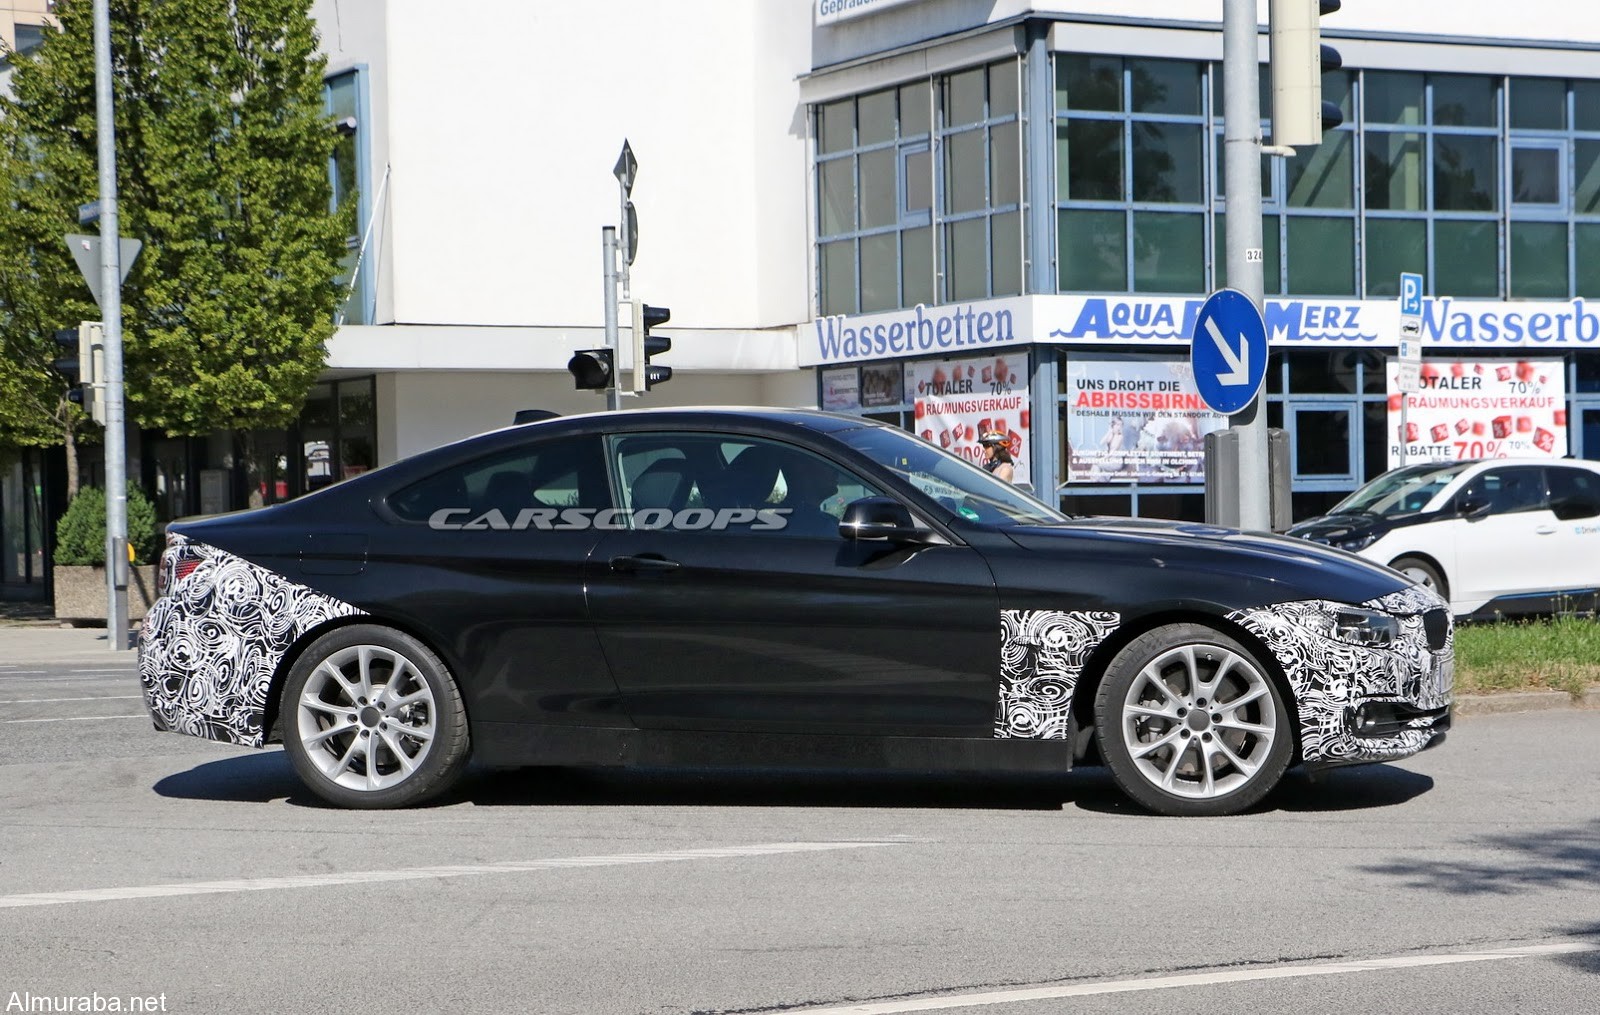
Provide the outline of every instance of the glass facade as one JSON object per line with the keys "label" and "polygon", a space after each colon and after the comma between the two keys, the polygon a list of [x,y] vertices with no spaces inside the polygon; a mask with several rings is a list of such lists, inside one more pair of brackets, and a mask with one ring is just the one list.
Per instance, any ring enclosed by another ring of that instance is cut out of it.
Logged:
{"label": "glass facade", "polygon": [[[1046,76],[1019,56],[816,106],[818,312],[823,315],[877,312],[1021,292],[1027,258],[1054,257],[1054,293],[1200,297],[1226,284],[1222,66],[1202,60],[1058,51]],[[1421,273],[1429,296],[1464,301],[1600,299],[1600,81],[1535,76],[1352,68],[1323,75],[1323,98],[1341,108],[1343,123],[1291,158],[1262,157],[1262,258],[1266,295],[1339,301],[1394,299],[1402,272]],[[1273,350],[1267,383],[1268,425],[1288,429],[1297,517],[1321,508],[1388,467],[1387,347]],[[1066,510],[1199,517],[1204,511],[1201,485],[1079,484],[1057,486]],[[1600,350],[1555,351],[1569,372],[1570,452],[1600,458]],[[1054,237],[1021,236],[1030,172],[1050,178]],[[1027,151],[1028,122],[1019,109],[1049,114],[1049,152]],[[1056,349],[1031,361],[1060,385],[1074,353]],[[912,427],[910,391],[905,403],[877,406],[874,415]],[[1270,141],[1270,75],[1262,65],[1261,135]],[[1065,454],[1067,407],[1061,388],[1059,454]],[[1012,81],[1032,82],[1037,94],[1016,94]]]}
{"label": "glass facade", "polygon": [[1022,61],[1015,58],[820,105],[815,109],[818,307],[823,315],[866,313],[911,306],[1019,294],[1023,291],[1023,136],[1020,104]]}
{"label": "glass facade", "polygon": [[[1600,298],[1600,81],[1368,70],[1325,74],[1324,98],[1340,106],[1346,122],[1291,159],[1264,158],[1262,196],[1266,292],[1302,296],[1393,297],[1402,271],[1422,272],[1432,295],[1483,299]],[[1019,90],[1022,60],[995,63],[817,106],[818,310],[825,315],[861,313],[1019,293],[1026,246],[1022,233],[1024,150]],[[1226,284],[1220,65],[1203,62],[1058,52],[1054,59],[1055,180],[1059,292],[1200,294]]]}

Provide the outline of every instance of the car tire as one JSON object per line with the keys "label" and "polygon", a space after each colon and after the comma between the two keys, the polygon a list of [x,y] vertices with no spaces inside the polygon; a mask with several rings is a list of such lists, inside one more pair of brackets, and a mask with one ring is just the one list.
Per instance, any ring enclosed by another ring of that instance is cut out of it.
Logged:
{"label": "car tire", "polygon": [[1419,557],[1403,556],[1391,562],[1390,567],[1405,574],[1414,581],[1432,590],[1443,599],[1448,600],[1448,587],[1441,573],[1432,565]]}
{"label": "car tire", "polygon": [[444,663],[422,643],[398,630],[376,625],[363,624],[339,628],[314,642],[298,657],[283,686],[280,711],[285,750],[302,782],[319,797],[342,807],[370,809],[412,806],[445,791],[459,779],[468,760],[470,740],[464,705],[457,685]]}
{"label": "car tire", "polygon": [[1101,754],[1119,787],[1132,799],[1155,813],[1173,816],[1216,816],[1236,813],[1259,802],[1277,784],[1291,759],[1294,738],[1284,694],[1267,667],[1237,640],[1204,625],[1185,623],[1160,627],[1135,638],[1113,658],[1097,690],[1095,705],[1097,739]]}

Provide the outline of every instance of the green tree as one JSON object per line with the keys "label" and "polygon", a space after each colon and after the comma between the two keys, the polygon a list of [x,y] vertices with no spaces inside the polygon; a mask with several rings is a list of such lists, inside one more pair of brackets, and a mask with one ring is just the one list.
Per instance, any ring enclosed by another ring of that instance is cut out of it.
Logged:
{"label": "green tree", "polygon": [[[106,538],[106,494],[98,487],[84,487],[70,502],[57,524],[54,562],[58,565],[101,565],[105,564]],[[153,562],[159,553],[154,507],[135,483],[129,481],[126,492],[128,540],[134,554],[134,563],[145,564]]]}
{"label": "green tree", "polygon": [[[333,213],[327,165],[338,139],[322,100],[322,70],[308,0],[110,0],[121,233],[145,242],[124,289],[124,358],[128,414],[141,425],[177,435],[201,435],[224,429],[239,433],[247,467],[255,462],[250,431],[284,426],[294,419],[322,367],[343,287],[336,282],[354,212]],[[76,207],[96,196],[92,6],[89,0],[60,0],[53,10],[61,25],[34,54],[15,57],[12,99],[0,98],[0,279],[0,338],[17,358],[0,368],[0,397],[14,387],[36,394],[0,418],[0,444],[35,442],[51,426],[58,437],[78,418],[52,401],[51,330],[99,317],[61,237],[77,230]]]}

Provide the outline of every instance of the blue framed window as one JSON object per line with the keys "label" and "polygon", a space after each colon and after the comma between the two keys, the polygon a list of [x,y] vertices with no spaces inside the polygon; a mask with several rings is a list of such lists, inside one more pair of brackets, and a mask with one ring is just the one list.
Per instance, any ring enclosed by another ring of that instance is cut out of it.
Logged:
{"label": "blue framed window", "polygon": [[336,211],[355,205],[354,230],[347,238],[340,280],[347,283],[354,274],[355,284],[338,315],[341,324],[370,324],[375,312],[375,288],[371,263],[361,264],[362,233],[370,218],[370,205],[366,185],[369,180],[369,141],[365,128],[368,116],[365,67],[359,67],[327,78],[324,83],[324,100],[338,137],[328,165],[332,210]]}
{"label": "blue framed window", "polygon": [[1017,294],[1023,291],[1021,58],[1013,58],[821,104],[815,108],[818,308],[823,315],[867,313],[911,306]]}

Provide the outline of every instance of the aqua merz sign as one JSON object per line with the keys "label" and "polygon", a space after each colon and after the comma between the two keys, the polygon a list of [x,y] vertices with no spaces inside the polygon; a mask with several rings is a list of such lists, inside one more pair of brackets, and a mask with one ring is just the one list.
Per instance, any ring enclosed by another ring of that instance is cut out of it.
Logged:
{"label": "aqua merz sign", "polygon": [[[1044,295],[1005,298],[866,315],[823,317],[801,328],[799,359],[805,365],[908,358],[1031,343],[1127,346],[1187,346],[1192,340],[1201,298],[1169,297]],[[1423,301],[1421,321],[1423,347],[1439,350],[1600,347],[1600,301],[1477,301],[1441,297]],[[1316,344],[1395,348],[1399,337],[1398,301],[1298,298],[1267,300],[1264,315],[1269,341],[1274,347]]]}

